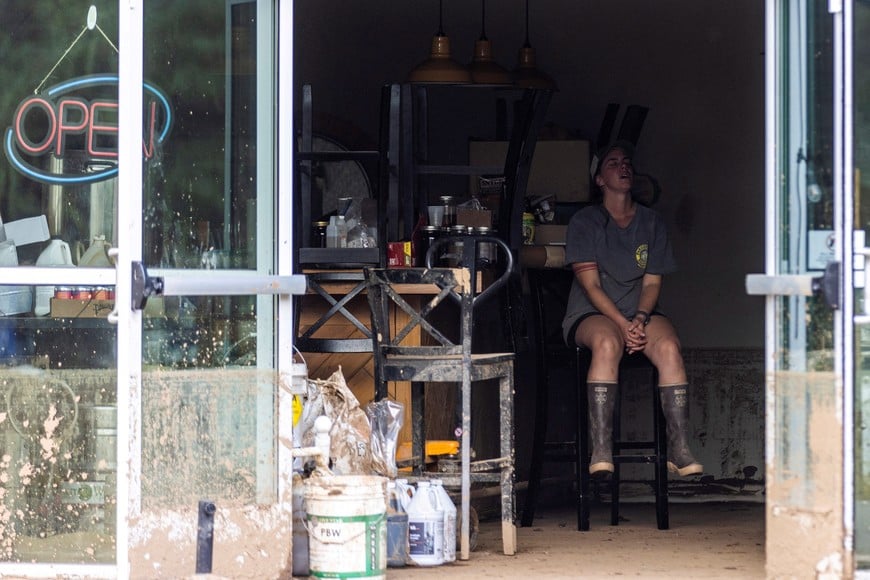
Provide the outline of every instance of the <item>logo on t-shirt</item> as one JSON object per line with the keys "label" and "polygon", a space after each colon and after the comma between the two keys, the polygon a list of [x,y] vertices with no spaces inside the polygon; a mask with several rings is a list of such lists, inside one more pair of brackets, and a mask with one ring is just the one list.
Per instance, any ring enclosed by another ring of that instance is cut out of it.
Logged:
{"label": "logo on t-shirt", "polygon": [[642,244],[638,246],[635,252],[635,257],[637,266],[641,269],[645,269],[647,265],[648,257],[648,244]]}

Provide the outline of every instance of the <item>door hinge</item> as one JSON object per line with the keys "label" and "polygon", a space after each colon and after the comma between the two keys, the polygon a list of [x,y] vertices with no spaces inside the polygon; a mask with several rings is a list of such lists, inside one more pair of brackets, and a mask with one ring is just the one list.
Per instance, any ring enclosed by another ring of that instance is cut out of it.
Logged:
{"label": "door hinge", "polygon": [[828,0],[828,12],[831,14],[839,14],[843,9],[843,4],[842,0]]}

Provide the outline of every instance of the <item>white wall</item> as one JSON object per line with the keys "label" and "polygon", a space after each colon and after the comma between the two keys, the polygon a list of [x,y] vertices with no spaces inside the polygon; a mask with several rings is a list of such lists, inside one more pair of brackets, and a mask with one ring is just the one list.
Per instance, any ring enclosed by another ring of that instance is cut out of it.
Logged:
{"label": "white wall", "polygon": [[[538,65],[556,79],[560,87],[551,104],[547,121],[583,138],[594,139],[607,103],[640,104],[650,108],[635,158],[639,170],[656,176],[665,191],[657,207],[669,223],[681,270],[666,280],[663,304],[677,325],[686,347],[760,347],[763,343],[763,300],[745,295],[744,274],[762,271],[764,230],[763,3],[753,0],[718,2],[633,0],[585,2],[570,0],[537,0],[530,4],[530,41],[537,51]],[[358,126],[376,141],[380,87],[385,82],[404,81],[408,72],[427,56],[431,37],[437,29],[438,3],[434,0],[402,2],[383,0],[297,0],[297,86],[306,83],[313,85],[315,109]],[[511,69],[524,38],[524,3],[520,0],[489,1],[486,28],[498,62]],[[470,61],[474,40],[480,35],[480,2],[444,0],[444,27],[458,61]],[[478,112],[432,124],[475,136],[491,118]]]}

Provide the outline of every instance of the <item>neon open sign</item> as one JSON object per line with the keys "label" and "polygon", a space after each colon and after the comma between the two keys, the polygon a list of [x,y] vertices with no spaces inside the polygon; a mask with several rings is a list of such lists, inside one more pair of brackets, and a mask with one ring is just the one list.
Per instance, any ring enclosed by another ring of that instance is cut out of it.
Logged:
{"label": "neon open sign", "polygon": [[[79,77],[54,86],[43,93],[26,98],[17,107],[11,126],[7,128],[4,139],[4,147],[7,157],[14,168],[29,178],[43,183],[65,185],[94,183],[117,176],[118,100],[111,98],[84,98],[85,91],[100,88],[114,88],[113,96],[117,95],[118,75],[109,74]],[[171,126],[172,116],[168,98],[160,89],[146,82],[144,86],[145,96],[143,154],[146,160],[152,159],[167,137]],[[35,165],[26,158],[41,158],[50,154],[62,159],[71,149],[84,152],[89,159],[106,161],[101,170],[85,173],[52,173]]]}

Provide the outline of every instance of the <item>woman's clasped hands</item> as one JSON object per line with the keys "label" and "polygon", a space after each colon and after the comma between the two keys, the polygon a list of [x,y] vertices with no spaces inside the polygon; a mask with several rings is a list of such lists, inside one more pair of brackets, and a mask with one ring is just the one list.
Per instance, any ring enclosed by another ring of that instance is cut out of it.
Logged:
{"label": "woman's clasped hands", "polygon": [[632,320],[628,321],[623,327],[623,337],[625,344],[625,349],[628,354],[632,354],[641,351],[646,346],[647,338],[644,329],[644,323],[636,317]]}

